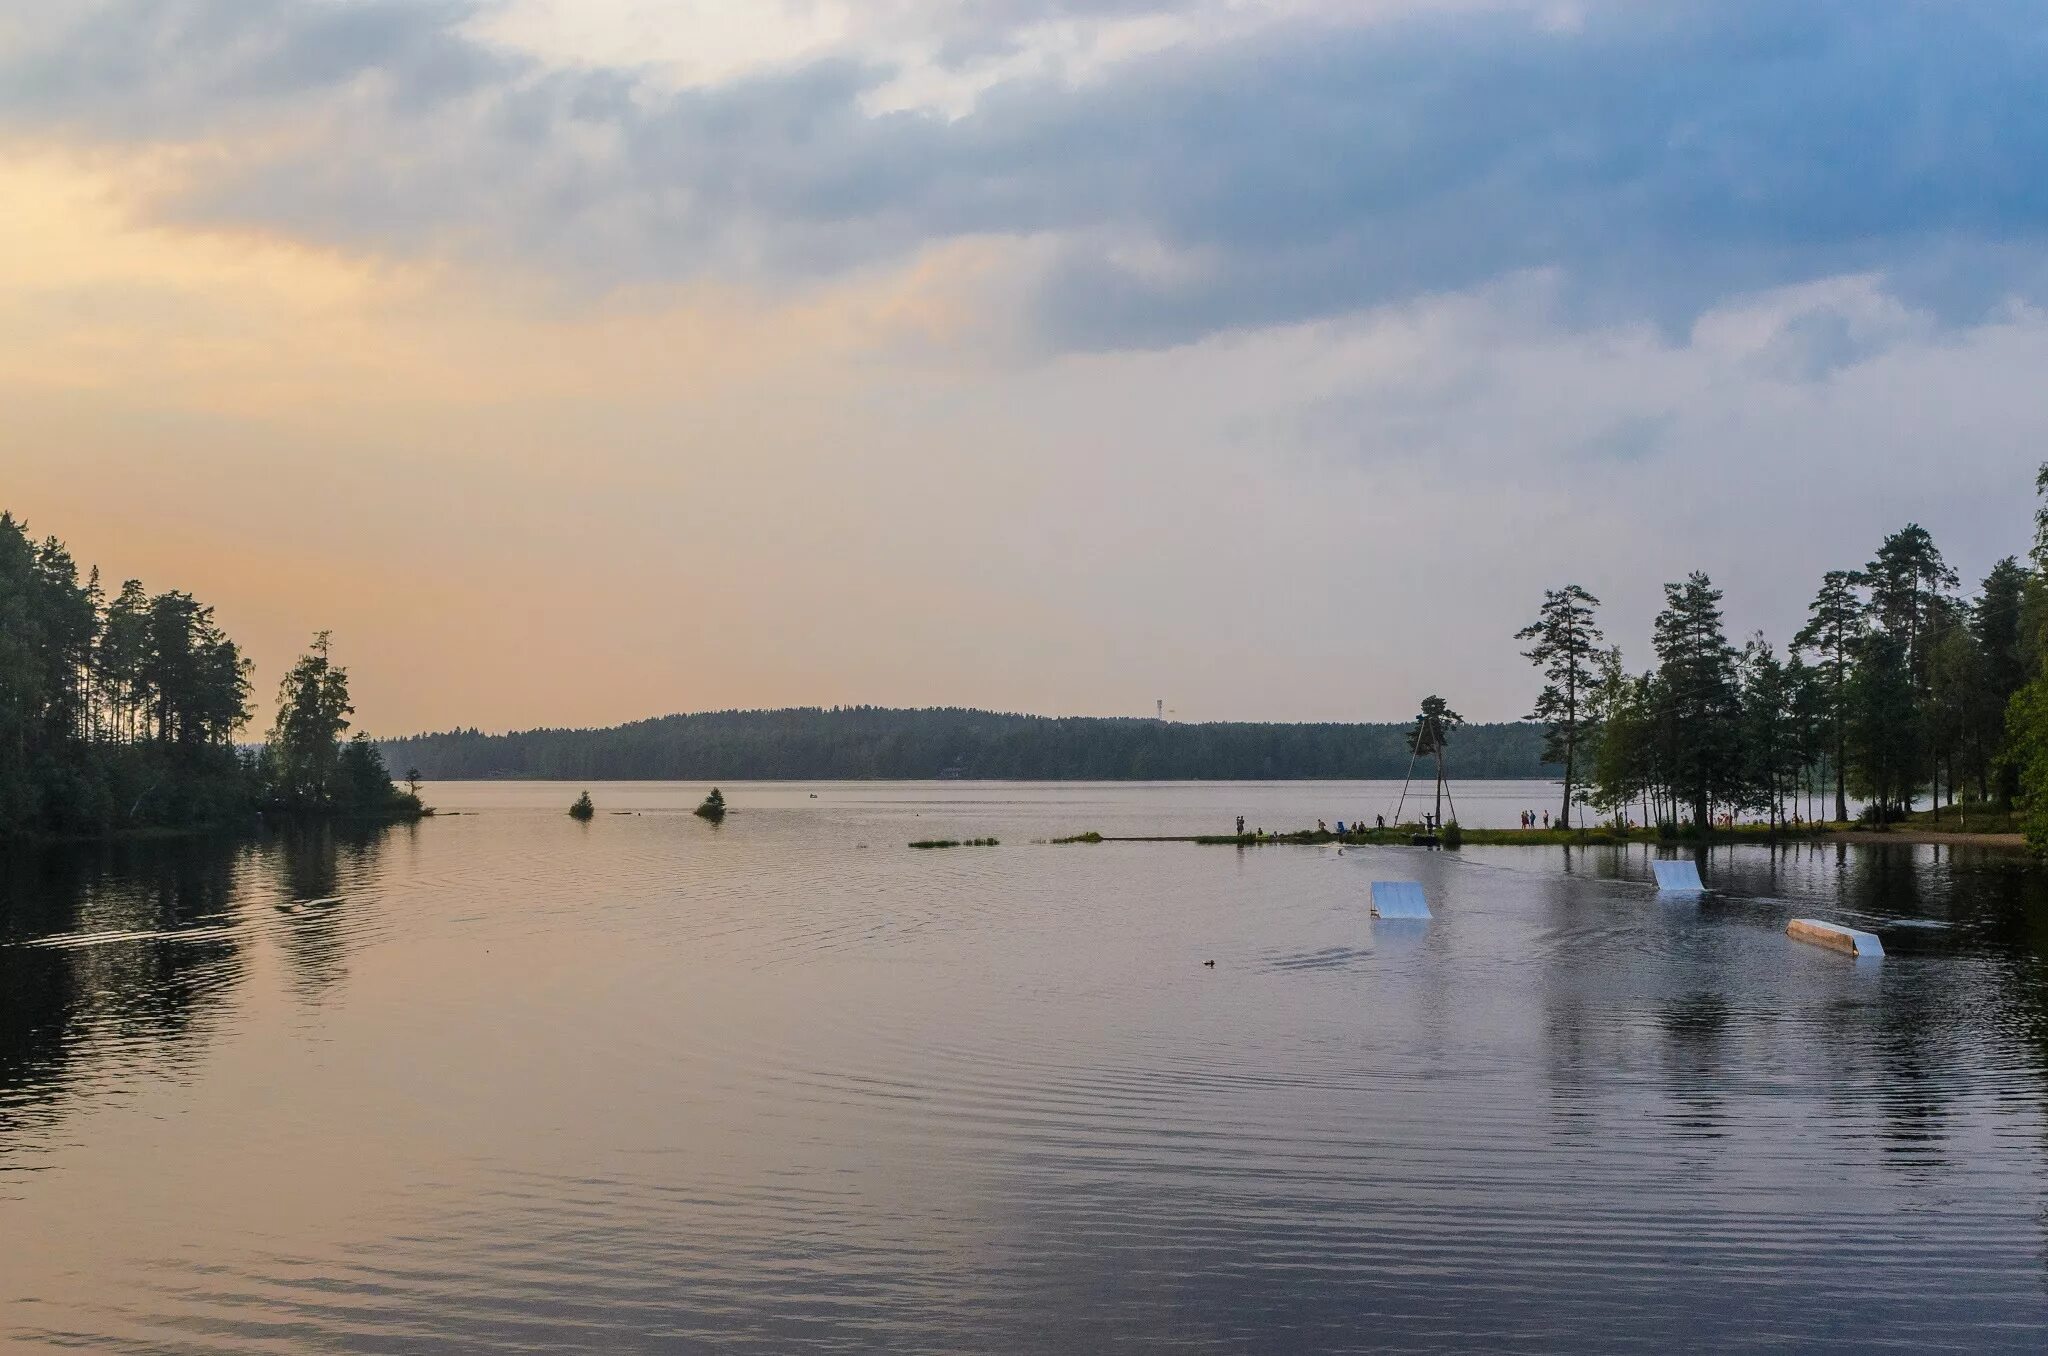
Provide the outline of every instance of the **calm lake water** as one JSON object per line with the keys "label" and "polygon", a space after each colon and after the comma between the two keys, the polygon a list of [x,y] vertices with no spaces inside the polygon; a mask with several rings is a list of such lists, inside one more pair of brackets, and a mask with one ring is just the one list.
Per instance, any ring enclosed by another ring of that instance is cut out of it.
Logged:
{"label": "calm lake water", "polygon": [[[1761,1346],[2041,1350],[2048,1327],[2048,881],[2011,855],[1903,847],[1716,850],[1704,899],[1659,902],[1644,849],[1350,849],[1034,844],[1061,833],[1222,831],[1240,811],[1270,829],[1386,811],[1398,786],[1032,786],[953,784],[727,786],[734,814],[719,828],[690,816],[702,786],[593,785],[600,817],[580,825],[563,814],[576,785],[434,785],[428,799],[464,814],[394,831],[0,856],[0,1347],[129,1351],[1095,1350],[1174,1345],[1232,1351]],[[1788,941],[1785,921],[1807,913],[1879,930],[1891,955],[1871,964]],[[1437,911],[1429,925],[1373,923],[1366,888],[1375,877],[1422,880]],[[1527,785],[1462,789],[1466,823],[1505,822],[1552,794]],[[913,853],[909,839],[991,835],[999,848]]]}

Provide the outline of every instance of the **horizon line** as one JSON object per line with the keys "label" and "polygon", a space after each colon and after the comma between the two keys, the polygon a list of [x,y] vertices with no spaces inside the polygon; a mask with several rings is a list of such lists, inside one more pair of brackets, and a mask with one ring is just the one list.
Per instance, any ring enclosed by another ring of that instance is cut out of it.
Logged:
{"label": "horizon line", "polygon": [[[729,707],[690,711],[675,711],[599,725],[541,725],[487,730],[462,726],[375,737],[380,744],[461,735],[496,737],[543,733],[596,733],[658,723],[662,721],[727,716],[762,716],[807,713],[831,715],[852,712],[892,714],[946,713],[1053,722],[1084,721],[1154,724],[1195,728],[1219,726],[1334,727],[1407,727],[1416,718],[1335,720],[1228,719],[1184,720],[1153,715],[1059,715],[958,705],[894,706],[860,703],[766,707]],[[1541,724],[1524,716],[1520,718],[1464,721],[1465,726],[1478,728]]]}

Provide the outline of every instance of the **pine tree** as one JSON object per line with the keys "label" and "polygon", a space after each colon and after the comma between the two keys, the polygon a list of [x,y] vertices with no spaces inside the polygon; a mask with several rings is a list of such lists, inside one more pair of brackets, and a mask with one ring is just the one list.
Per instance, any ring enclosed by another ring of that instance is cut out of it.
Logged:
{"label": "pine tree", "polygon": [[2015,770],[2021,823],[2028,844],[2037,855],[2048,855],[2048,673],[2027,682],[2013,697],[2006,712],[2006,744],[2008,760]]}
{"label": "pine tree", "polygon": [[1703,572],[1693,572],[1684,583],[1666,584],[1666,608],[1656,617],[1654,643],[1659,662],[1658,679],[1663,690],[1661,716],[1669,751],[1668,786],[1691,807],[1695,828],[1704,833],[1710,826],[1712,805],[1738,799],[1742,785],[1741,706],[1734,650],[1725,637],[1720,607],[1721,595]]}
{"label": "pine tree", "polygon": [[1848,689],[1857,642],[1865,630],[1865,605],[1856,590],[1858,575],[1849,571],[1828,571],[1809,611],[1809,621],[1795,636],[1794,647],[1816,654],[1824,712],[1832,734],[1832,760],[1835,777],[1835,819],[1842,822],[1848,818],[1846,793]]}
{"label": "pine tree", "polygon": [[2003,744],[2003,711],[2026,681],[2027,669],[2023,624],[2029,580],[2027,571],[2010,555],[1995,564],[1982,583],[1979,597],[1972,609],[1971,625],[1983,657],[1984,701],[1998,708],[1999,718],[1991,723],[1991,770],[1996,779],[1991,787],[1979,787],[1987,800],[1994,799],[2003,808],[2010,809],[2018,790],[2017,769],[2012,760],[1995,756]]}
{"label": "pine tree", "polygon": [[349,726],[348,716],[352,713],[346,671],[331,661],[329,631],[318,632],[308,652],[297,661],[280,682],[278,715],[269,737],[274,793],[284,804],[299,808],[327,807],[337,798],[342,734]]}
{"label": "pine tree", "polygon": [[[1939,781],[1939,750],[1932,738],[1932,655],[1935,644],[1956,608],[1948,592],[1960,581],[1924,528],[1911,523],[1887,537],[1862,576],[1871,594],[1871,614],[1877,625],[1903,644],[1915,696],[1913,718],[1920,726],[1916,733],[1930,783]],[[1910,778],[1902,791],[1909,806],[1918,775]]]}
{"label": "pine tree", "polygon": [[2035,482],[2037,497],[2034,541],[2030,554],[2039,568],[2048,572],[2048,461],[2038,467]]}
{"label": "pine tree", "polygon": [[1910,524],[1885,538],[1875,558],[1866,567],[1861,580],[1870,591],[1870,612],[1876,624],[1903,642],[1917,682],[1924,682],[1929,648],[1944,608],[1948,605],[1947,592],[1960,582],[1956,572],[1948,566],[1928,532],[1917,524]]}
{"label": "pine tree", "polygon": [[1546,683],[1529,718],[1545,724],[1544,760],[1563,767],[1563,798],[1558,821],[1560,828],[1569,828],[1581,747],[1591,736],[1593,725],[1589,699],[1600,680],[1598,664],[1603,636],[1593,620],[1599,600],[1575,583],[1562,589],[1546,591],[1537,621],[1517,632],[1517,639],[1536,642],[1524,655],[1545,677]]}
{"label": "pine tree", "polygon": [[1818,772],[1829,751],[1834,733],[1829,715],[1830,705],[1823,671],[1808,666],[1795,648],[1786,663],[1786,681],[1790,689],[1801,780],[1806,788],[1808,798],[1807,817],[1813,819],[1811,798],[1818,785]]}
{"label": "pine tree", "polygon": [[1742,659],[1742,746],[1746,804],[1765,811],[1774,833],[1782,820],[1785,793],[1796,777],[1802,763],[1793,689],[1788,672],[1760,632],[1745,648]]}
{"label": "pine tree", "polygon": [[1924,755],[1917,700],[1905,641],[1883,629],[1866,635],[1859,644],[1856,667],[1849,687],[1849,744],[1859,789],[1869,798],[1880,822],[1887,821],[1908,802]]}

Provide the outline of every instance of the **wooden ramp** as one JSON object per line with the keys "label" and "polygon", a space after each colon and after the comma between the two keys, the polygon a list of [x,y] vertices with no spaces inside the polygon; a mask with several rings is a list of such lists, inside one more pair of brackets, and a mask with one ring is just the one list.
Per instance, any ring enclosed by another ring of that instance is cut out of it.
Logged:
{"label": "wooden ramp", "polygon": [[1874,934],[1815,919],[1799,918],[1791,921],[1787,929],[1787,935],[1795,939],[1841,951],[1860,958],[1883,957],[1885,953],[1881,940]]}

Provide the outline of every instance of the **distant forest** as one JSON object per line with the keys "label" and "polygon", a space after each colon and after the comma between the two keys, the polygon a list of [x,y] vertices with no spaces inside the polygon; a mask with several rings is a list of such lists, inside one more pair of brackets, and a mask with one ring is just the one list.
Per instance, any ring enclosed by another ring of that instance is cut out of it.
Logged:
{"label": "distant forest", "polygon": [[[943,776],[995,780],[1259,780],[1400,778],[1409,768],[1411,723],[1364,724],[1178,723],[1136,718],[1057,718],[953,708],[905,709],[842,707],[675,715],[597,730],[550,729],[495,735],[467,729],[388,741],[383,747],[393,766],[416,769],[426,779],[526,778],[560,780],[753,780],[926,779]],[[1519,723],[1464,725],[1449,746],[1449,769],[1459,779],[1554,778],[1558,769],[1543,763],[1544,727]]]}

